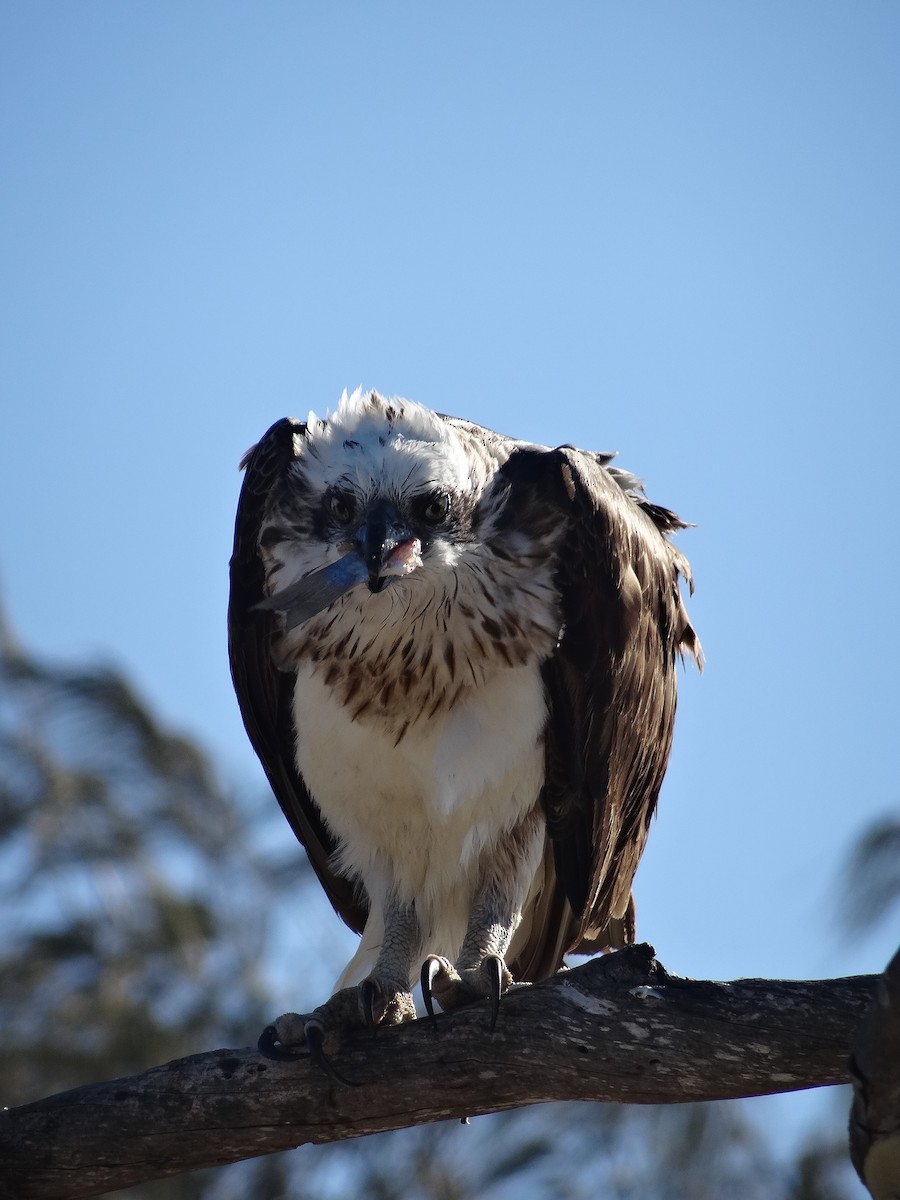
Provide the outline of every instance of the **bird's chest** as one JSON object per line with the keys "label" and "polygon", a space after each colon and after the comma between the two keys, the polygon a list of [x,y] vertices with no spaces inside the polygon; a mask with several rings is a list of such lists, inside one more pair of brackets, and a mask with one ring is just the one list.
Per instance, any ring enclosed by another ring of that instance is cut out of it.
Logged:
{"label": "bird's chest", "polygon": [[[278,653],[281,665],[321,684],[321,694],[329,693],[351,723],[387,729],[396,744],[409,741],[411,731],[461,707],[480,707],[473,693],[503,691],[510,669],[537,667],[554,650],[560,627],[558,599],[549,561],[530,570],[526,588],[515,565],[491,563],[489,568],[452,587],[422,571],[420,579],[399,580],[383,593],[370,596],[363,588],[347,596],[325,614],[284,638]],[[427,743],[428,735],[418,728],[418,739]]]}
{"label": "bird's chest", "polygon": [[452,706],[439,709],[429,720],[412,724],[399,738],[397,725],[380,717],[358,718],[309,663],[298,670],[294,699],[298,766],[324,817],[341,842],[342,865],[368,879],[383,869],[415,893],[425,875],[453,877],[502,831],[510,828],[535,804],[543,779],[542,735],[547,707],[538,665],[498,668],[476,688],[466,689]]}

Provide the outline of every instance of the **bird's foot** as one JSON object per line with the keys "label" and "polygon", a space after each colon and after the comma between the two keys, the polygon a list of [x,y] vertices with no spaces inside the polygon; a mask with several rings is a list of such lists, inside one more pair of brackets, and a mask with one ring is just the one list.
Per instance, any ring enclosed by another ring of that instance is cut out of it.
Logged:
{"label": "bird's foot", "polygon": [[444,1011],[481,1000],[489,1000],[491,1013],[490,1028],[493,1032],[497,1020],[501,995],[513,985],[513,979],[501,956],[494,954],[486,954],[475,967],[456,968],[447,959],[437,955],[430,955],[422,965],[421,982],[424,1003],[430,1018],[434,1018],[433,1000],[437,1000]]}
{"label": "bird's foot", "polygon": [[359,986],[342,989],[310,1014],[285,1013],[265,1028],[258,1041],[259,1051],[267,1057],[275,1059],[295,1059],[309,1056],[330,1077],[343,1084],[351,1083],[334,1069],[326,1051],[339,1045],[345,1033],[364,1027],[374,1028],[378,1025],[396,1025],[415,1018],[414,1002],[408,989],[370,975]]}
{"label": "bird's foot", "polygon": [[358,1005],[366,1025],[373,1029],[379,1025],[398,1025],[414,1019],[416,1015],[414,1002],[408,987],[392,984],[371,975],[362,981],[358,989],[346,989],[350,991],[358,990]]}

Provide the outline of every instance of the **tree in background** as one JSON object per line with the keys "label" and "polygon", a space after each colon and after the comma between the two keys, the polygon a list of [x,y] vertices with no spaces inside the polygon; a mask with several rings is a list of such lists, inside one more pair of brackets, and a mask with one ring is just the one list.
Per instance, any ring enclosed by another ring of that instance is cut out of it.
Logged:
{"label": "tree in background", "polygon": [[[40,663],[19,649],[5,626],[0,632],[0,896],[4,916],[0,971],[0,1027],[3,1031],[3,1104],[13,1105],[102,1077],[116,1077],[202,1048],[242,1041],[267,1012],[259,971],[268,889],[264,863],[252,851],[246,821],[199,749],[184,738],[164,731],[119,673],[103,669],[68,669]],[[207,1174],[131,1190],[135,1196],[197,1197],[215,1195]]]}
{"label": "tree in background", "polygon": [[[119,673],[105,669],[67,669],[41,663],[18,648],[7,629],[0,626],[0,897],[6,925],[0,952],[0,1027],[3,1031],[4,1088],[0,1102],[10,1106],[93,1080],[135,1072],[161,1061],[221,1045],[240,1045],[272,1015],[261,970],[265,931],[276,905],[303,905],[312,922],[335,920],[297,850],[288,864],[264,850],[259,825],[278,813],[276,804],[243,805],[217,779],[208,759],[193,742],[163,729]],[[477,1120],[469,1127],[447,1123],[299,1151],[129,1189],[129,1200],[239,1200],[344,1200],[470,1200],[553,1195],[568,1200],[604,1195],[612,1200],[704,1200],[729,1195],[787,1200],[845,1200],[857,1194],[847,1160],[845,1134],[837,1129],[780,1169],[739,1102],[650,1108],[592,1104],[542,1106]]]}

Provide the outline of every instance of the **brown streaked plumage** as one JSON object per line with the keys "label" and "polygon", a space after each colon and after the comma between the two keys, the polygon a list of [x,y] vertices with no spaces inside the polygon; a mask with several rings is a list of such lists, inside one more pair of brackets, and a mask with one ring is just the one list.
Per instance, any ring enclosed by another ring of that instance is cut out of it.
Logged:
{"label": "brown streaked plumage", "polygon": [[[375,393],[346,397],[331,422],[281,420],[246,457],[232,556],[229,644],[234,682],[246,727],[275,793],[335,909],[352,929],[367,934],[344,982],[375,962],[360,990],[363,1015],[375,1020],[407,1019],[408,959],[427,952],[437,997],[447,1006],[500,989],[512,979],[537,981],[558,969],[566,952],[588,953],[626,944],[635,938],[631,887],[667,764],[674,720],[677,658],[701,653],[679,592],[679,577],[690,581],[689,567],[667,537],[685,525],[675,514],[644,499],[638,480],[610,466],[611,456],[563,447],[550,451]],[[421,546],[421,565],[397,579],[374,575],[292,629],[258,604],[344,553],[368,553],[373,523],[387,502],[409,545]],[[498,756],[519,727],[536,726],[517,758],[533,756],[479,796],[477,781],[458,785],[457,775],[490,766],[494,719]],[[348,988],[323,1007],[313,1024],[355,1020]],[[276,1024],[268,1044],[310,1040],[310,1017]],[[326,746],[314,729],[325,705],[342,724],[344,745]],[[441,883],[453,859],[440,856],[456,836],[466,865],[457,882]],[[410,844],[432,865],[417,885]],[[522,717],[502,733],[503,708],[522,703]],[[469,897],[444,929],[439,908]],[[415,782],[417,771],[432,779],[436,797]],[[441,946],[452,925],[463,942]],[[356,743],[370,759],[352,765]],[[380,946],[390,940],[403,948],[390,955]],[[460,712],[470,734],[454,730]],[[495,946],[486,930],[505,930]]]}

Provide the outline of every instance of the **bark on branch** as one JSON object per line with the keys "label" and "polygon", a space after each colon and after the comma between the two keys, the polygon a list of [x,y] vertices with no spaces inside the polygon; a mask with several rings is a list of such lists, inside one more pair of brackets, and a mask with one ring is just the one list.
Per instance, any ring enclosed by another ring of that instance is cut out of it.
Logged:
{"label": "bark on branch", "polygon": [[864,1017],[856,1035],[850,1064],[854,1087],[854,1097],[850,1119],[850,1144],[851,1158],[859,1176],[875,1200],[896,1200],[900,1195],[900,951],[897,952],[878,983],[875,1000]]}
{"label": "bark on branch", "polygon": [[804,982],[753,980],[718,983],[669,977],[646,945],[597,959],[542,984],[515,990],[504,997],[495,1033],[489,1034],[486,1008],[477,1006],[400,1027],[353,1034],[333,1060],[336,1069],[358,1086],[338,1086],[307,1060],[283,1063],[264,1059],[253,1049],[219,1050],[174,1061],[132,1077],[85,1086],[0,1114],[1,1200],[74,1200],[147,1180],[317,1142],[326,1142],[428,1122],[492,1112],[545,1101],[581,1099],[636,1103],[664,1103],[742,1097],[844,1083],[849,1079],[847,1062],[856,1029],[875,991],[878,976]]}

